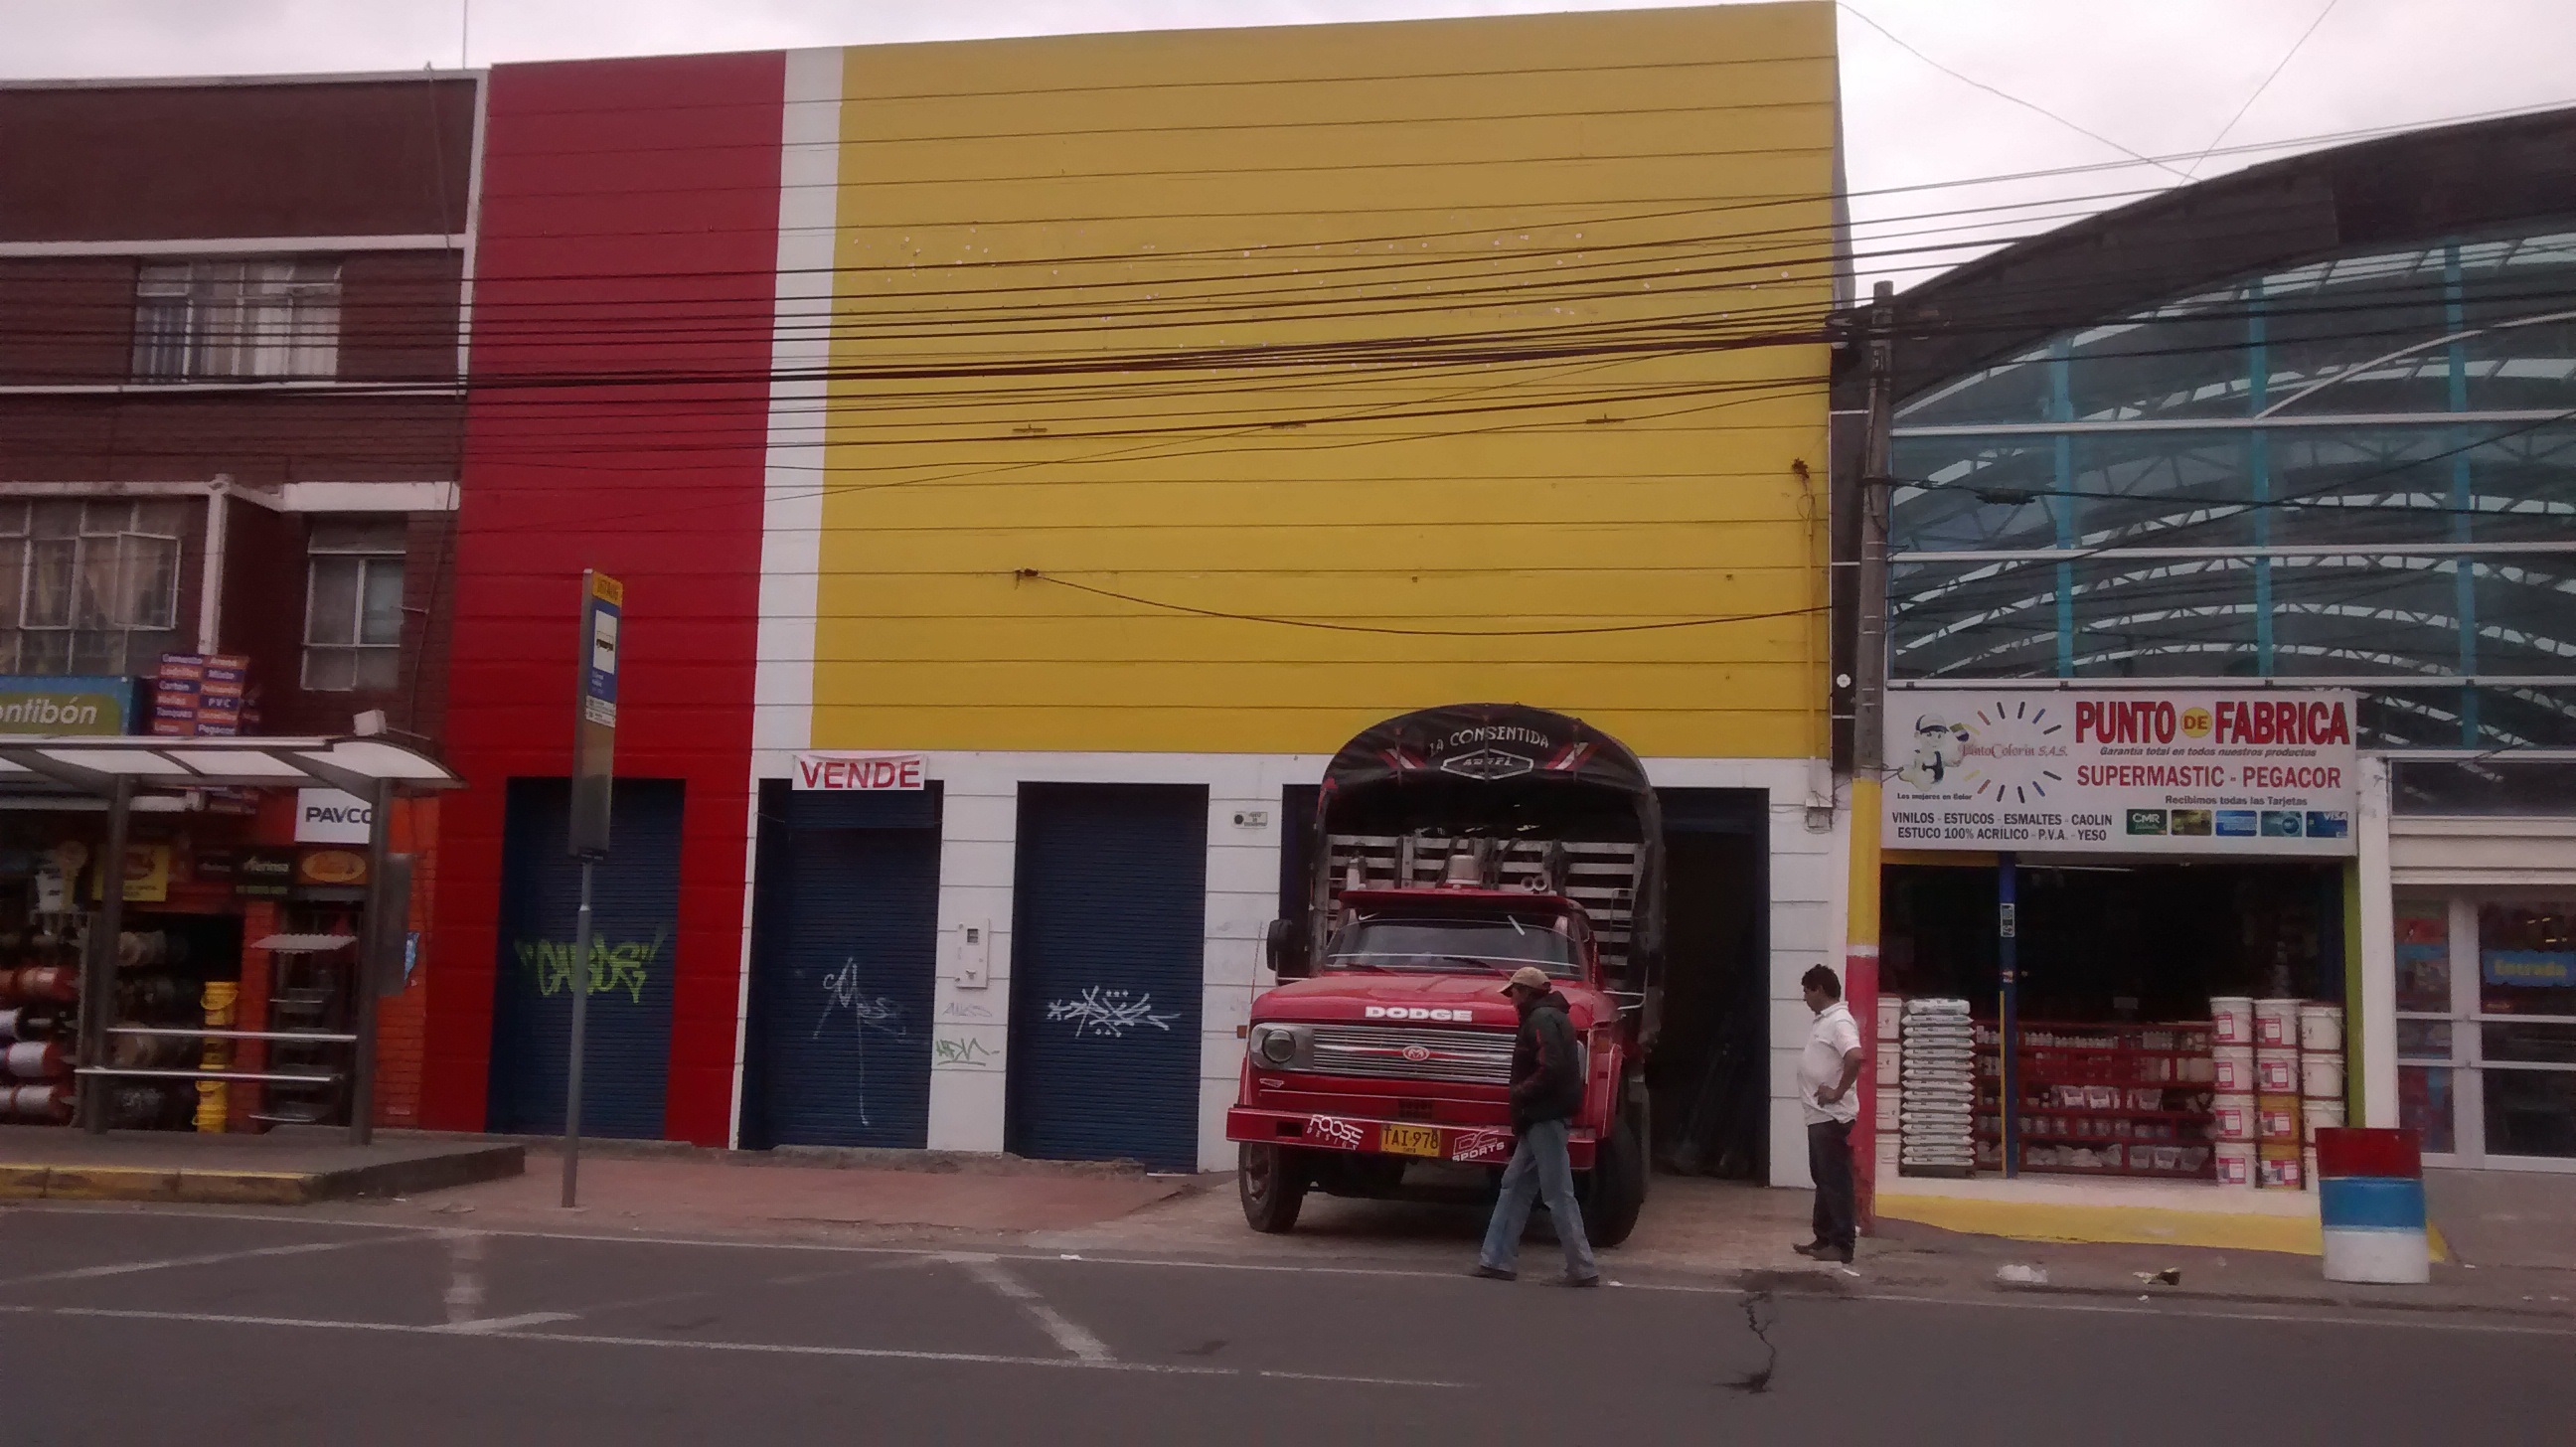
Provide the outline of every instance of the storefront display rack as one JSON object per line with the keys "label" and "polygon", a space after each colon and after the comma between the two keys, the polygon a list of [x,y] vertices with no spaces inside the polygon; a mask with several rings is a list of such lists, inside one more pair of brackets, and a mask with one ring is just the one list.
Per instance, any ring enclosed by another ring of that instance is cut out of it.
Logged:
{"label": "storefront display rack", "polygon": [[[2211,1134],[2212,1029],[2206,1021],[2107,1024],[2025,1021],[2019,1026],[2016,1056],[2020,1165],[2024,1172],[2171,1179],[2210,1179],[2216,1174]],[[1992,1020],[1975,1024],[1980,1159],[1999,1159],[2003,1120],[1998,1032]]]}

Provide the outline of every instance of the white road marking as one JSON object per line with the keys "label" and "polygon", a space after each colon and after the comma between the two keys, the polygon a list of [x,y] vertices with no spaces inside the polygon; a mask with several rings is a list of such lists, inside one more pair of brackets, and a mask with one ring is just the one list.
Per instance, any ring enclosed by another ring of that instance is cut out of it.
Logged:
{"label": "white road marking", "polygon": [[1083,1362],[1106,1363],[1115,1360],[1105,1343],[1093,1333],[1059,1313],[1035,1291],[1013,1275],[993,1256],[954,1252],[945,1258],[963,1267],[975,1279],[1018,1304],[1023,1313],[1060,1346]]}
{"label": "white road marking", "polygon": [[380,1243],[384,1237],[294,1244],[191,1256],[93,1266],[32,1275],[0,1281],[0,1287],[62,1281],[83,1281],[163,1270],[226,1263],[241,1260],[315,1254]]}
{"label": "white road marking", "polygon": [[[580,1345],[624,1346],[674,1350],[1028,1367],[1169,1376],[1252,1379],[1275,1377],[1340,1384],[1455,1389],[1468,1384],[1442,1380],[1264,1372],[1250,1369],[1014,1355],[845,1346],[695,1340],[514,1330],[489,1334],[512,1342],[541,1341]],[[30,1309],[62,1317],[238,1326],[255,1326],[453,1337],[461,1334],[449,1326],[127,1309],[59,1307]]]}
{"label": "white road marking", "polygon": [[[1814,1297],[1818,1300],[1862,1301],[2189,1318],[2363,1326],[2513,1335],[2576,1336],[2576,1322],[2560,1327],[2457,1321],[2421,1308],[2391,1307],[2379,1316],[2233,1312],[2198,1309],[2199,1297],[2163,1309],[2126,1304],[2002,1299],[1991,1295],[1938,1296],[1858,1292]],[[777,1251],[918,1258],[933,1261],[957,1254],[933,1248],[552,1231],[537,1229],[490,1228],[482,1233],[494,1237],[733,1250]],[[1441,1281],[1464,1278],[1461,1271],[1316,1265],[1292,1262],[1234,1262],[1171,1258],[1068,1256],[1051,1250],[994,1253],[995,1260],[1073,1260],[1098,1265]],[[292,1215],[182,1207],[168,1208],[79,1206],[46,1202],[15,1207],[20,1214],[95,1215],[297,1223],[389,1233],[441,1233],[455,1229],[428,1223],[362,1222],[338,1218],[312,1220]],[[1656,1283],[1622,1282],[1630,1290],[1741,1297],[1747,1288],[1723,1283]]]}
{"label": "white road marking", "polygon": [[481,1318],[466,1320],[452,1320],[445,1327],[432,1329],[454,1334],[473,1335],[515,1330],[524,1327],[580,1319],[577,1313],[544,1311],[499,1318]]}
{"label": "white road marking", "polygon": [[485,1298],[481,1274],[483,1255],[483,1238],[478,1232],[460,1231],[449,1235],[450,1280],[443,1297],[447,1320],[452,1325],[462,1325],[480,1317]]}

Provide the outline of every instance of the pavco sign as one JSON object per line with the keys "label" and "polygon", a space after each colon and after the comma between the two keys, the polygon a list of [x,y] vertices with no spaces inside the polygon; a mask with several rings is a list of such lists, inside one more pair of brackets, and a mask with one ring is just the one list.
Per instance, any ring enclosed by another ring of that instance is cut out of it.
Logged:
{"label": "pavco sign", "polygon": [[294,840],[299,843],[369,843],[374,809],[369,801],[344,791],[329,789],[302,789],[298,791]]}

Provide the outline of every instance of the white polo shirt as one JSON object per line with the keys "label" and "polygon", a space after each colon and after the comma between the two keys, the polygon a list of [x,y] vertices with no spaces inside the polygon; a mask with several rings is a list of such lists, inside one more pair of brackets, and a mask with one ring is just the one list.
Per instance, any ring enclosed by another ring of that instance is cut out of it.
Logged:
{"label": "white polo shirt", "polygon": [[1856,1120],[1858,1109],[1857,1080],[1853,1089],[1831,1104],[1818,1103],[1818,1095],[1840,1081],[1848,1053],[1863,1048],[1855,1020],[1844,1002],[1837,1000],[1816,1015],[1799,1064],[1800,1099],[1804,1120],[1810,1124],[1836,1121],[1848,1123]]}

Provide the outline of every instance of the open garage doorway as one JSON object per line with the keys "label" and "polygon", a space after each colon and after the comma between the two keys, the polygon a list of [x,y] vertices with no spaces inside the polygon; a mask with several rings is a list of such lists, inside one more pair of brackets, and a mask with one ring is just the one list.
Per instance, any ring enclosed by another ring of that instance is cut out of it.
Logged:
{"label": "open garage doorway", "polygon": [[1759,1181],[1767,1158],[1769,1041],[1768,960],[1768,837],[1765,793],[1750,790],[1666,789],[1658,791],[1664,817],[1668,877],[1666,950],[1660,1032],[1645,1067],[1652,1106],[1652,1161],[1662,1172]]}

